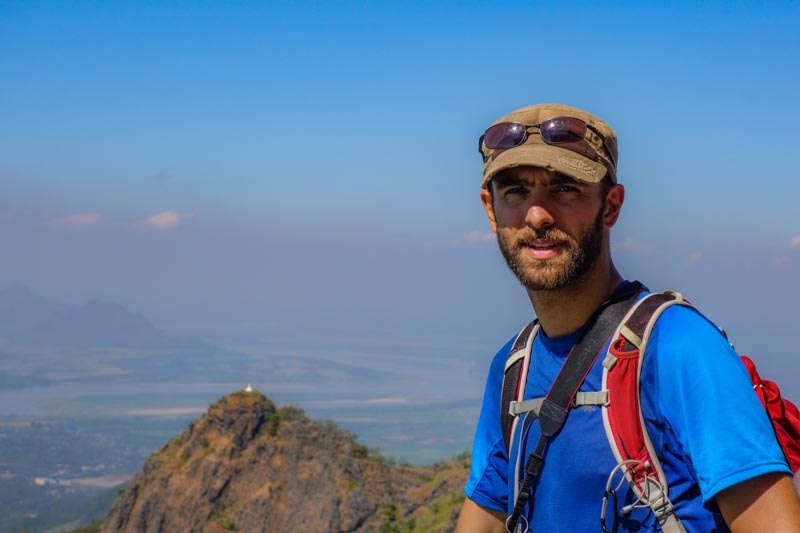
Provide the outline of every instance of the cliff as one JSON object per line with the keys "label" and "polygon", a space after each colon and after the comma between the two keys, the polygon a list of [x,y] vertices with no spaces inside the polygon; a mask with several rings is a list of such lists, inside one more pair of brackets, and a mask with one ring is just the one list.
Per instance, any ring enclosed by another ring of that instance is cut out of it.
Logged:
{"label": "cliff", "polygon": [[361,446],[352,435],[329,422],[313,422],[300,410],[290,407],[278,408],[259,392],[236,392],[211,405],[206,414],[151,456],[116,502],[104,522],[103,532],[279,532],[302,531],[355,533],[378,532],[383,533],[452,531],[463,496],[462,489],[469,471],[466,459],[426,467],[395,466]]}

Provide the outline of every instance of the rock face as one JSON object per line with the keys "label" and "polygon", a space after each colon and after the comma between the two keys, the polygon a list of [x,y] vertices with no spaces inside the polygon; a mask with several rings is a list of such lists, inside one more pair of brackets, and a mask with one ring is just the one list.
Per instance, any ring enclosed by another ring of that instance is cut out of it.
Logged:
{"label": "rock face", "polygon": [[212,532],[233,531],[278,533],[296,531],[333,532],[379,532],[383,533],[452,531],[463,498],[462,491],[468,472],[467,460],[449,462],[427,467],[395,467],[357,443],[353,435],[329,423],[312,422],[302,411],[290,407],[278,408],[260,393],[238,392],[221,399],[210,407],[207,413],[151,456],[118,499],[104,522],[103,532]]}

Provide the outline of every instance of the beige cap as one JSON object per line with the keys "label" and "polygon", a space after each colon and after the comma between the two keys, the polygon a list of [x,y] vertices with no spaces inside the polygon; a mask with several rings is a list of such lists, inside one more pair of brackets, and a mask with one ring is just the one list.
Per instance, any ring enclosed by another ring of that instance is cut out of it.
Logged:
{"label": "beige cap", "polygon": [[585,140],[598,154],[598,161],[564,147],[545,143],[539,134],[529,134],[524,143],[514,148],[490,150],[482,146],[480,148],[485,158],[482,187],[486,187],[493,176],[504,169],[519,166],[533,166],[545,168],[574,178],[581,181],[595,183],[600,182],[607,173],[616,184],[617,139],[613,129],[594,115],[569,106],[558,104],[538,104],[517,110],[496,120],[492,125],[504,122],[514,122],[531,126],[537,125],[546,120],[559,117],[572,117],[580,119],[588,125]]}

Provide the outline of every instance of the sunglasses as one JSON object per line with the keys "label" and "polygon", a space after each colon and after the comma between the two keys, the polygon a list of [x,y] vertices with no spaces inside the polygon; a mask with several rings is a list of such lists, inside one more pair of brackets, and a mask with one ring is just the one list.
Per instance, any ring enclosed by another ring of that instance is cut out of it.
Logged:
{"label": "sunglasses", "polygon": [[610,145],[615,141],[608,139],[594,127],[577,118],[571,117],[555,117],[534,125],[529,125],[513,122],[502,122],[489,127],[479,140],[479,150],[485,163],[489,157],[484,149],[497,150],[503,150],[513,148],[521,145],[528,139],[530,128],[537,128],[542,139],[546,144],[558,146],[569,150],[601,163],[608,167],[607,161],[586,139],[587,131],[591,131],[601,139],[604,146],[612,167],[616,168],[616,162]]}

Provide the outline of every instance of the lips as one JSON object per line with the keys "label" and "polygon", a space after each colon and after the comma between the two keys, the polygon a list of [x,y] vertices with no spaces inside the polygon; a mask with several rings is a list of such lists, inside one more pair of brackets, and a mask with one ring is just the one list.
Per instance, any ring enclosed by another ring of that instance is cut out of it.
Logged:
{"label": "lips", "polygon": [[547,259],[555,256],[563,245],[563,243],[549,240],[540,240],[538,239],[532,242],[524,243],[523,247],[527,255],[536,259]]}

